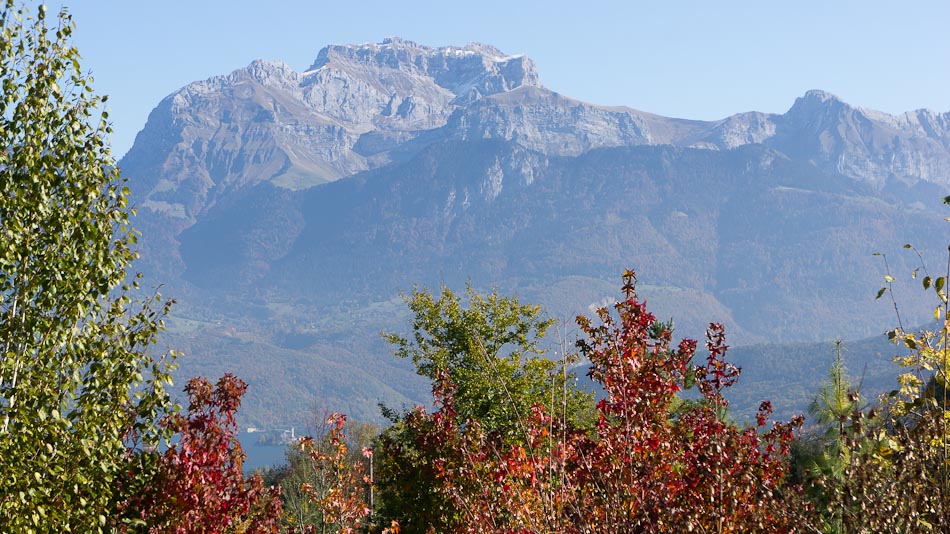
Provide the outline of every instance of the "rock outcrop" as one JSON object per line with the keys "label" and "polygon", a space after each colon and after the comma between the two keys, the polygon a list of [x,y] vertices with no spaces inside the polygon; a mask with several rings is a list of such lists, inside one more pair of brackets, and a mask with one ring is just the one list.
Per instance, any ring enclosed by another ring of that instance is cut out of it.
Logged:
{"label": "rock outcrop", "polygon": [[137,179],[138,206],[162,216],[180,230],[191,225],[201,213],[246,187],[265,182],[296,191],[406,159],[428,144],[442,140],[500,139],[546,155],[576,156],[597,148],[645,145],[670,145],[726,151],[750,144],[762,144],[793,157],[809,161],[825,172],[841,174],[880,190],[895,181],[909,186],[921,181],[950,186],[950,114],[920,110],[895,116],[851,106],[823,91],[809,91],[784,114],[742,113],[717,121],[696,121],[663,117],[628,108],[596,106],[563,96],[542,87],[533,62],[523,55],[508,55],[486,44],[433,48],[393,37],[378,44],[326,46],[307,70],[299,73],[282,62],[257,61],[228,75],[192,83],[160,102],[121,165]]}
{"label": "rock outcrop", "polygon": [[140,207],[155,212],[184,228],[192,224],[201,213],[236,191],[265,181],[289,189],[303,189],[389,163],[389,151],[426,132],[444,126],[452,113],[485,97],[527,86],[541,86],[533,62],[522,55],[509,56],[490,46],[473,43],[464,47],[430,48],[393,37],[378,44],[329,46],[321,50],[311,68],[301,73],[280,62],[257,61],[230,74],[192,83],[164,99],[153,112],[121,166],[131,175],[136,176]]}

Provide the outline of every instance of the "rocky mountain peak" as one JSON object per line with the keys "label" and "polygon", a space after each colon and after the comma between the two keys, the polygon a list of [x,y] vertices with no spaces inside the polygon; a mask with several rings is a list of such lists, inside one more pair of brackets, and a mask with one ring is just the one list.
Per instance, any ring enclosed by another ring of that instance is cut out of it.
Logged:
{"label": "rocky mountain peak", "polygon": [[823,90],[814,89],[808,91],[801,97],[797,98],[792,106],[785,115],[788,117],[807,117],[812,118],[817,116],[827,115],[831,113],[854,109],[836,96]]}
{"label": "rocky mountain peak", "polygon": [[298,72],[283,62],[255,60],[247,67],[187,85],[160,103],[122,164],[142,175],[141,207],[168,216],[184,227],[193,223],[203,212],[229,196],[264,181],[289,189],[303,189],[388,164],[390,151],[426,132],[442,128],[454,112],[486,97],[518,89],[541,87],[534,63],[524,55],[509,55],[494,47],[480,43],[433,48],[393,36],[378,43],[324,46],[307,72]]}
{"label": "rocky mountain peak", "polygon": [[139,176],[139,206],[172,219],[184,229],[199,219],[203,213],[262,182],[295,191],[404,161],[438,141],[473,142],[489,139],[518,146],[545,156],[576,157],[595,149],[644,145],[668,145],[715,150],[729,150],[756,143],[809,163],[830,174],[840,174],[879,189],[894,181],[910,185],[922,180],[946,186],[950,172],[950,114],[919,111],[896,116],[851,106],[826,91],[809,90],[784,115],[749,112],[710,122],[668,118],[627,108],[598,106],[565,97],[543,87],[533,62],[522,54],[511,55],[485,43],[431,47],[393,36],[376,43],[325,46],[307,71],[299,72],[279,61],[255,61],[243,69],[190,84],[160,102],[122,163],[124,170]]}
{"label": "rocky mountain peak", "polygon": [[[273,86],[291,90],[300,82],[300,75],[289,65],[281,61],[267,61],[258,59],[251,62],[243,71],[245,73],[258,83],[265,86]],[[243,72],[239,70],[235,74]]]}
{"label": "rocky mountain peak", "polygon": [[315,74],[322,70],[333,69],[354,73],[358,72],[375,77],[392,77],[394,72],[412,76],[432,79],[437,85],[453,93],[460,103],[467,103],[489,95],[507,91],[523,86],[542,86],[534,62],[522,54],[509,55],[492,46],[479,43],[471,43],[463,47],[451,46],[434,48],[396,37],[389,37],[378,43],[367,43],[355,45],[330,45],[323,48],[305,74]]}
{"label": "rocky mountain peak", "polygon": [[841,99],[835,95],[826,91],[819,89],[813,89],[807,91],[801,98],[806,101],[813,101],[822,103],[835,102],[841,102]]}

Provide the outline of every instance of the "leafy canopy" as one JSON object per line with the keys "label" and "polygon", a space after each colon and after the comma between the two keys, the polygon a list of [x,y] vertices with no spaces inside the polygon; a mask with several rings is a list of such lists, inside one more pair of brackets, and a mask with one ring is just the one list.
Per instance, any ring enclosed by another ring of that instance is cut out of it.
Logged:
{"label": "leafy canopy", "polygon": [[[411,454],[383,441],[410,463],[427,467],[431,494],[417,494],[418,499],[403,501],[411,515],[402,524],[406,532],[543,532],[793,532],[803,518],[797,488],[785,486],[789,450],[802,420],[767,425],[771,405],[762,403],[754,426],[740,428],[722,419],[721,412],[728,404],[721,392],[738,380],[739,370],[725,361],[726,346],[722,325],[712,324],[707,332],[707,359],[695,364],[696,342],[686,339],[674,347],[669,329],[648,312],[635,293],[635,274],[629,270],[624,277],[624,298],[613,307],[597,310],[599,322],[579,316],[578,324],[585,336],[577,345],[591,363],[590,376],[603,386],[606,395],[597,405],[598,421],[593,429],[576,429],[536,404],[523,422],[527,439],[521,443],[506,441],[475,419],[460,421],[457,408],[458,390],[444,372],[434,387],[437,409],[430,413],[419,407],[401,421],[417,445]],[[673,413],[671,406],[688,383],[696,384],[704,400]]]}
{"label": "leafy canopy", "polygon": [[[482,296],[468,287],[465,302],[447,287],[437,296],[425,290],[415,290],[406,300],[414,315],[410,338],[388,333],[384,337],[394,345],[398,356],[412,359],[419,374],[432,380],[433,392],[440,398],[447,382],[452,384],[453,409],[445,415],[457,426],[478,426],[506,444],[525,444],[531,439],[528,423],[537,406],[544,406],[547,412],[561,414],[572,426],[589,428],[595,418],[592,397],[573,386],[573,375],[566,373],[565,363],[546,359],[539,343],[553,321],[543,317],[540,306],[521,304],[516,298],[499,296],[496,292]],[[433,430],[418,409],[404,414],[383,410],[394,424],[380,436],[377,481],[382,519],[398,519],[404,532],[424,532],[431,526],[437,531],[450,531],[460,518],[461,511],[439,491],[435,466],[442,453],[426,442],[427,436]]]}
{"label": "leafy canopy", "polygon": [[[524,439],[523,433],[519,428],[520,421],[527,417],[534,405],[545,405],[551,411],[560,413],[564,408],[575,423],[582,424],[591,417],[592,408],[590,396],[568,385],[573,383],[573,376],[562,372],[565,362],[558,362],[542,357],[545,353],[538,344],[554,321],[544,317],[540,306],[520,303],[515,297],[500,296],[496,291],[482,296],[469,287],[467,291],[467,307],[457,295],[448,288],[443,287],[438,298],[426,290],[414,290],[406,301],[414,315],[411,339],[390,333],[383,336],[396,347],[396,356],[412,359],[419,375],[429,378],[435,384],[444,373],[456,389],[456,409],[459,422],[469,419],[478,420],[484,427],[497,431],[513,439]],[[562,409],[553,409],[558,404]]]}
{"label": "leafy canopy", "polygon": [[118,174],[105,137],[110,133],[106,113],[98,111],[105,98],[96,96],[80,68],[78,51],[69,43],[74,24],[64,11],[50,23],[42,5],[35,15],[7,0],[0,12],[0,183],[0,342],[0,498],[0,532],[103,531],[134,484],[123,479],[130,463],[142,460],[126,444],[132,436],[141,444],[156,444],[161,434],[157,422],[170,405],[164,386],[170,382],[168,361],[152,359],[146,352],[160,329],[165,307],[154,309],[159,297],[136,303],[126,282],[135,239],[129,227],[128,192]]}

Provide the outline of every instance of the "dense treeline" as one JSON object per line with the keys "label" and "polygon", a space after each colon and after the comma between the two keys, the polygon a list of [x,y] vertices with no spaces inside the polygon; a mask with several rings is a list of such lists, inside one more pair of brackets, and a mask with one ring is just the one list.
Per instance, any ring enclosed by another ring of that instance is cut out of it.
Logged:
{"label": "dense treeline", "polygon": [[[636,296],[634,272],[625,273],[622,300],[597,312],[597,319],[577,318],[584,337],[577,342],[580,356],[590,363],[590,377],[604,388],[599,401],[575,389],[563,363],[543,359],[535,347],[547,323],[538,323],[538,309],[494,294],[485,297],[469,292],[467,310],[447,288],[438,299],[426,291],[414,291],[408,302],[415,315],[410,339],[389,335],[400,356],[412,358],[420,373],[432,380],[435,410],[418,407],[404,414],[386,410],[392,424],[375,438],[364,459],[351,454],[339,490],[325,476],[305,478],[305,473],[325,473],[329,465],[317,461],[285,467],[271,478],[290,492],[304,480],[323,481],[309,524],[312,531],[377,531],[397,525],[404,532],[902,532],[945,531],[948,527],[948,416],[945,371],[948,360],[946,321],[941,330],[911,334],[898,327],[888,335],[910,353],[896,361],[907,370],[895,391],[871,403],[863,399],[837,358],[810,406],[811,424],[805,433],[801,415],[787,422],[769,422],[771,404],[763,402],[753,423],[739,425],[731,420],[723,391],[737,382],[740,370],[728,363],[723,327],[712,323],[707,333],[705,358],[696,357],[696,343],[686,338],[674,346],[670,324],[656,321]],[[922,284],[937,296],[936,316],[946,320],[945,277],[926,277]],[[344,426],[322,445],[339,452]],[[330,505],[348,509],[351,522],[341,523]],[[347,495],[347,502],[335,501],[332,495]],[[362,494],[352,484],[362,478]],[[372,478],[366,476],[368,466],[376,467]]]}
{"label": "dense treeline", "polygon": [[[713,323],[706,332],[706,356],[698,356],[695,340],[674,342],[671,323],[658,322],[637,296],[635,272],[624,273],[621,300],[590,318],[578,317],[577,356],[590,364],[589,377],[603,389],[599,399],[577,388],[567,368],[572,358],[547,359],[538,344],[551,325],[538,308],[495,294],[414,291],[407,300],[414,317],[410,336],[387,335],[398,357],[410,358],[420,375],[431,380],[435,409],[383,410],[391,425],[381,430],[330,413],[320,433],[290,447],[287,465],[246,478],[235,419],[246,384],[228,373],[215,384],[198,377],[186,384],[187,408],[175,407],[166,391],[173,359],[149,355],[168,307],[155,296],[143,298],[128,269],[135,257],[126,192],[104,140],[110,129],[69,42],[72,26],[65,12],[51,26],[42,7],[35,16],[8,0],[2,12],[0,130],[0,345],[0,532],[274,533],[279,532],[942,532],[950,529],[950,418],[946,372],[950,364],[947,277],[913,272],[936,298],[937,330],[910,334],[901,324],[889,336],[909,353],[897,361],[905,370],[895,391],[876,402],[865,402],[836,361],[810,409],[816,425],[803,437],[803,418],[770,423],[771,405],[763,401],[752,424],[733,422],[723,392],[737,382],[740,370],[728,362],[724,328]],[[887,296],[893,278],[889,272],[878,297]]]}

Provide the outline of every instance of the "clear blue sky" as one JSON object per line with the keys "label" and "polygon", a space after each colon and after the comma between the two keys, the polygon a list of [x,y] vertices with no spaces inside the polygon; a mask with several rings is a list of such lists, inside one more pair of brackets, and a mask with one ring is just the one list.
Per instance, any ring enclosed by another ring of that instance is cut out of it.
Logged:
{"label": "clear blue sky", "polygon": [[625,105],[662,115],[712,120],[742,111],[784,112],[806,90],[820,87],[852,104],[894,113],[920,108],[950,111],[950,1],[901,2],[872,0],[716,1],[519,1],[428,2],[405,0],[301,0],[264,2],[239,0],[165,0],[157,3],[108,0],[58,0],[49,2],[51,10],[66,3],[77,25],[76,43],[100,93],[107,93],[115,132],[112,142],[117,157],[125,152],[159,100],[189,82],[232,71],[256,59],[279,59],[303,71],[325,44],[375,42],[393,35],[434,46],[483,41],[510,53],[525,53],[535,61],[544,85],[563,94],[603,105]]}

